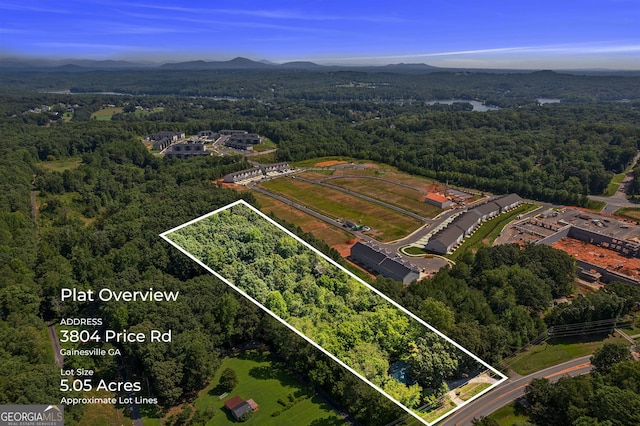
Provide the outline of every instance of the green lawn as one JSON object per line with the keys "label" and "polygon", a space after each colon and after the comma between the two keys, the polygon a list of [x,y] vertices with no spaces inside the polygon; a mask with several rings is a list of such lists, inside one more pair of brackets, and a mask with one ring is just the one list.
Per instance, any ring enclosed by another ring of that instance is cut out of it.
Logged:
{"label": "green lawn", "polygon": [[103,108],[95,112],[91,115],[91,119],[102,121],[107,121],[111,120],[112,116],[117,113],[123,113],[123,107],[110,107],[108,108]]}
{"label": "green lawn", "polygon": [[470,399],[484,390],[490,387],[492,385],[489,383],[484,383],[469,383],[456,390],[457,396],[464,401],[466,401]]}
{"label": "green lawn", "polygon": [[606,192],[602,195],[608,196],[611,196],[615,194],[618,189],[620,185],[623,181],[628,171],[629,170],[625,170],[624,172],[614,175],[611,181],[608,185]]}
{"label": "green lawn", "polygon": [[632,207],[625,207],[617,210],[613,213],[614,215],[626,218],[632,220],[636,221],[640,221],[640,208]]}
{"label": "green lawn", "polygon": [[518,423],[523,423],[528,421],[530,419],[526,416],[521,414],[516,414],[515,403],[510,404],[505,406],[496,411],[489,416],[493,420],[497,421],[500,426],[511,426]]}
{"label": "green lawn", "polygon": [[524,203],[510,212],[500,215],[482,224],[471,237],[465,240],[461,246],[452,254],[448,256],[450,259],[455,260],[467,250],[475,251],[483,245],[491,245],[495,239],[499,236],[505,226],[519,215],[524,214],[538,207],[537,205],[529,204]]}
{"label": "green lawn", "polygon": [[423,249],[419,247],[414,246],[410,246],[403,249],[404,252],[411,255],[415,255],[417,256],[421,255],[423,256],[427,254],[427,252]]}
{"label": "green lawn", "polygon": [[276,162],[276,159],[275,152],[272,152],[272,153],[256,155],[250,157],[251,161],[253,161],[264,164],[267,164]]}
{"label": "green lawn", "polygon": [[605,343],[614,342],[626,342],[626,340],[616,336],[603,337],[602,335],[589,335],[591,336],[557,339],[551,340],[542,344],[534,346],[512,358],[505,361],[506,366],[521,375],[527,375],[543,369],[572,359],[591,354],[598,348]]}
{"label": "green lawn", "polygon": [[585,207],[588,209],[595,211],[602,211],[606,205],[606,203],[589,199]]}
{"label": "green lawn", "polygon": [[606,190],[603,195],[609,197],[615,195],[615,194],[619,187],[619,184],[615,183],[609,183]]}
{"label": "green lawn", "polygon": [[[335,425],[344,424],[336,413],[320,398],[316,396],[298,380],[287,372],[280,364],[267,354],[251,351],[232,357],[226,357],[210,385],[199,394],[194,404],[197,411],[212,407],[216,410],[213,417],[206,425],[211,426],[235,425],[239,423],[228,413],[223,403],[232,397],[237,395],[246,400],[253,399],[260,407],[244,425],[275,425]],[[236,388],[221,400],[216,389],[221,372],[227,368],[232,368],[236,373],[239,379]],[[309,396],[286,410],[278,401],[280,399],[286,401],[289,394],[299,395],[304,394]],[[282,413],[276,416],[271,415],[278,411]]]}
{"label": "green lawn", "polygon": [[78,157],[69,157],[56,160],[45,161],[39,164],[48,171],[60,172],[77,168],[82,162],[82,159]]}
{"label": "green lawn", "polygon": [[274,142],[267,138],[264,138],[263,143],[256,145],[253,146],[253,151],[256,152],[261,152],[277,148],[277,146]]}

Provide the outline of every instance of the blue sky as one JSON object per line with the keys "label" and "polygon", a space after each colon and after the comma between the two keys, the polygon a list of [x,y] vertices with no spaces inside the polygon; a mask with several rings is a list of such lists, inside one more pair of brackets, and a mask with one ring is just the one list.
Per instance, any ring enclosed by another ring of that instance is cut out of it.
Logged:
{"label": "blue sky", "polygon": [[367,1],[353,0],[175,1],[68,0],[56,1],[0,0],[0,55],[58,58],[120,59],[161,61],[202,59],[207,60],[224,60],[242,56],[257,60],[266,59],[277,63],[296,60],[307,60],[325,64],[352,64],[425,63],[437,66],[459,67],[524,68],[534,69],[601,68],[640,69],[640,0],[404,0]]}

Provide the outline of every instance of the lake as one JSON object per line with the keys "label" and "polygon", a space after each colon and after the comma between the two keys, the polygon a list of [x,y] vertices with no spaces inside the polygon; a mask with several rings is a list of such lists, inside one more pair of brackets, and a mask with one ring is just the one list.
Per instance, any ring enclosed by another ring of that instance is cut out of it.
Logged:
{"label": "lake", "polygon": [[548,98],[537,98],[537,102],[541,105],[549,103],[560,103],[561,101],[560,99]]}
{"label": "lake", "polygon": [[438,100],[430,101],[426,103],[427,105],[442,104],[451,105],[455,103],[470,103],[473,107],[473,111],[483,112],[496,110],[500,109],[499,107],[486,105],[481,102],[475,100],[459,99],[450,99],[448,100]]}

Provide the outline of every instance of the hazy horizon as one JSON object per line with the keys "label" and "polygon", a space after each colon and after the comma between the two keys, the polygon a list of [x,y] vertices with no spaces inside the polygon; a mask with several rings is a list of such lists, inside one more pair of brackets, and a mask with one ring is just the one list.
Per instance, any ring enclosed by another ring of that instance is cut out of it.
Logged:
{"label": "hazy horizon", "polygon": [[256,1],[192,1],[177,5],[166,0],[157,0],[138,3],[100,0],[71,0],[51,6],[39,1],[0,1],[4,24],[0,31],[0,56],[20,58],[118,60],[139,62],[224,61],[240,56],[256,61],[267,60],[274,63],[309,61],[322,65],[380,65],[404,63],[421,63],[444,68],[553,69],[640,70],[640,34],[636,27],[640,19],[640,3],[633,0],[542,0],[535,2],[517,2],[501,0],[482,2],[463,0],[453,3],[435,0],[397,2],[390,8],[388,2],[354,1],[350,2],[277,0],[266,4]]}

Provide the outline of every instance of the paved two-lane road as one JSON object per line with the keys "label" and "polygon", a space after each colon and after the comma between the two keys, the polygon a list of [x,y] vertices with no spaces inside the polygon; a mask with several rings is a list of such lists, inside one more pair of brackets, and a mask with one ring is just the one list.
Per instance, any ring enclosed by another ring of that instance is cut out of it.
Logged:
{"label": "paved two-lane road", "polygon": [[557,381],[560,377],[567,376],[575,376],[589,373],[592,368],[590,361],[591,354],[539,371],[523,377],[511,378],[485,395],[464,406],[450,416],[438,423],[438,426],[454,426],[470,425],[472,420],[483,416],[487,416],[504,406],[514,401],[518,398],[524,395],[525,387],[535,378],[547,378],[552,381]]}

